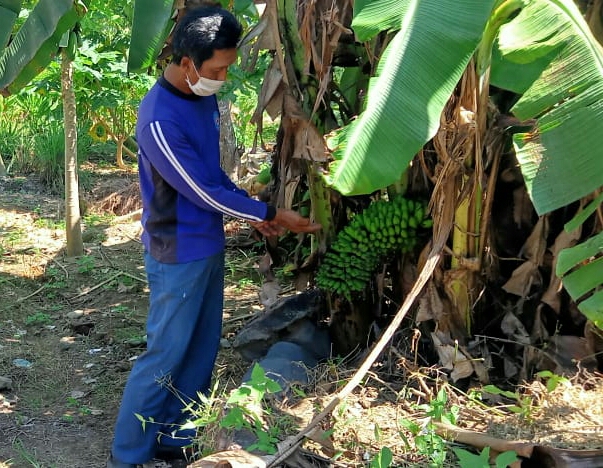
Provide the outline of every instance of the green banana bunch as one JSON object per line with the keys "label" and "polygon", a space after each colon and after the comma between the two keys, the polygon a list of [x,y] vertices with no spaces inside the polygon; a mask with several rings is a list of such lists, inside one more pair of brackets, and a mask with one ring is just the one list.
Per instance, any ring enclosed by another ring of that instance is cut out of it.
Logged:
{"label": "green banana bunch", "polygon": [[403,196],[397,196],[390,201],[382,199],[373,202],[363,211],[355,215],[347,226],[340,231],[323,259],[316,276],[316,285],[322,289],[344,296],[351,301],[352,294],[364,290],[372,275],[383,259],[397,251],[408,252],[415,247],[417,239],[416,233],[418,229],[431,227],[433,221],[427,217],[426,204],[421,201],[404,198]]}

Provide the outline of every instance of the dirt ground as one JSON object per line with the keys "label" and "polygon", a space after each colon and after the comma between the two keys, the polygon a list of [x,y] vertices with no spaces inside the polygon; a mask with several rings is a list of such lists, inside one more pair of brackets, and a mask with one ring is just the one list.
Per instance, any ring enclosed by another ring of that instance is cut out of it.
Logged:
{"label": "dirt ground", "polygon": [[[81,467],[101,467],[105,464],[113,426],[123,387],[133,360],[144,350],[145,323],[148,292],[142,262],[139,220],[127,218],[119,222],[102,210],[103,206],[120,204],[119,193],[125,191],[135,179],[134,173],[103,174],[91,188],[83,193],[87,212],[83,229],[85,251],[83,257],[72,259],[65,257],[62,200],[46,192],[34,177],[5,178],[0,184],[0,391],[0,466]],[[235,283],[227,285],[224,332],[227,337],[238,322],[253,313],[253,307],[258,303],[257,289],[252,282],[255,258],[236,259],[238,270],[227,277]],[[231,351],[224,349],[216,370],[234,382],[246,369],[230,357]],[[224,358],[230,361],[227,372],[222,371]],[[130,200],[127,208],[136,209],[135,203]]]}
{"label": "dirt ground", "polygon": [[[107,195],[121,193],[136,179],[133,173],[104,174],[83,194],[89,207],[84,230],[85,255],[75,260],[65,257],[62,199],[45,192],[33,176],[0,179],[0,467],[98,468],[105,464],[121,392],[134,358],[144,350],[144,330],[148,292],[144,277],[138,220],[110,217],[98,207],[107,207]],[[425,417],[416,404],[432,398],[442,377],[435,369],[420,370],[400,352],[393,348],[375,365],[356,392],[325,421],[324,429],[335,428],[329,443],[314,444],[320,460],[337,456],[336,466],[364,466],[386,445],[394,452],[398,466],[421,466],[429,460],[414,448],[405,420]],[[536,406],[518,424],[517,413],[501,411],[501,400],[496,400],[497,411],[490,412],[479,405],[468,405],[466,393],[451,391],[450,400],[461,404],[466,426],[502,437],[541,441],[571,448],[603,448],[603,410],[598,409],[603,389],[600,376],[587,375],[561,386],[552,394],[539,387],[528,392]],[[224,315],[224,339],[233,338],[239,326],[262,310],[258,295],[261,278],[257,271],[261,248],[245,229],[228,232],[226,304]],[[318,369],[311,385],[285,406],[292,418],[290,434],[302,429],[307,422],[353,374],[354,368],[333,361]],[[235,388],[249,365],[227,346],[220,351],[215,375],[223,388]],[[121,203],[114,195],[108,205]],[[130,199],[127,211],[137,208]],[[551,411],[563,408],[563,416]]]}

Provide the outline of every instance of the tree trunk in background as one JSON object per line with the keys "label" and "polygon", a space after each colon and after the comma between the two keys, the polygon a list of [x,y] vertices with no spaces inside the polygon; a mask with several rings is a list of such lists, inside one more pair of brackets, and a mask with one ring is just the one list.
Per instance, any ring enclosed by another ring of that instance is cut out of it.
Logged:
{"label": "tree trunk in background", "polygon": [[3,160],[1,153],[0,156],[0,176],[3,176],[7,174],[6,167]]}
{"label": "tree trunk in background", "polygon": [[220,100],[218,101],[220,113],[220,156],[221,166],[228,176],[232,178],[236,175],[240,160],[241,155],[236,142],[230,111],[230,104],[226,101]]}
{"label": "tree trunk in background", "polygon": [[67,257],[83,255],[83,245],[81,227],[81,219],[79,203],[77,156],[77,126],[75,94],[73,87],[73,63],[63,49],[62,54],[61,77],[64,118],[65,142],[65,208],[66,230]]}

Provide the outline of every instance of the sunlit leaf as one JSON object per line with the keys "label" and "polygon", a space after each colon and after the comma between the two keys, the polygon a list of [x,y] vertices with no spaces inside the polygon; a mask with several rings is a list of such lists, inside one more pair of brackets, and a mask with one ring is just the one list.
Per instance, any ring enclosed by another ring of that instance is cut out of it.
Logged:
{"label": "sunlit leaf", "polygon": [[378,76],[371,80],[366,109],[352,127],[345,145],[343,158],[336,167],[332,167],[330,180],[336,189],[346,195],[370,193],[397,181],[412,159],[422,146],[434,136],[439,126],[441,113],[473,54],[480,40],[494,0],[463,0],[459,1],[423,0],[410,0],[405,2],[399,2],[402,9],[401,29],[395,36],[388,48],[387,58],[383,59]]}
{"label": "sunlit leaf", "polygon": [[77,0],[40,0],[35,6],[11,42],[2,52],[0,59],[0,91],[8,89],[9,93],[14,93],[26,85],[49,64],[58,51],[61,38],[65,32],[73,28],[76,23],[86,12],[86,6],[84,2]]}
{"label": "sunlit leaf", "polygon": [[7,45],[11,35],[14,23],[18,16],[21,8],[22,0],[0,0],[0,49],[3,49]]}
{"label": "sunlit leaf", "polygon": [[485,447],[478,455],[461,448],[453,448],[454,453],[458,458],[461,466],[468,468],[489,468],[490,466],[489,460],[490,456],[490,447]]}
{"label": "sunlit leaf", "polygon": [[[603,185],[603,146],[599,142],[603,129],[603,51],[572,0],[534,0],[514,19],[500,30],[499,49],[510,62],[521,63],[523,68],[515,68],[516,76],[496,71],[497,64],[493,63],[493,83],[498,86],[524,93],[511,110],[521,120],[536,119],[533,131],[514,135],[515,147],[527,188],[537,212],[543,214],[568,204],[592,192]],[[525,80],[517,83],[517,77],[525,70],[533,81]]]}
{"label": "sunlit leaf", "polygon": [[565,288],[576,302],[579,309],[586,317],[594,322],[599,328],[603,328],[603,289],[602,291],[603,281],[603,233],[599,233],[586,241],[573,247],[564,249],[558,254],[556,269],[557,276],[561,277]]}
{"label": "sunlit leaf", "polygon": [[372,1],[356,1],[354,4],[354,16],[352,24],[352,28],[358,41],[366,41],[383,31],[394,30],[399,30],[401,26],[401,19],[403,12],[404,2],[397,0],[376,0]]}

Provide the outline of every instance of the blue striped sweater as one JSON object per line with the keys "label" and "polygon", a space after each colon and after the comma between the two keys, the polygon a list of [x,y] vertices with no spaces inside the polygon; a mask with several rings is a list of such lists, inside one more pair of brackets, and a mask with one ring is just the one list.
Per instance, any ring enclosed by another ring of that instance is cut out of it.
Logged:
{"label": "blue striped sweater", "polygon": [[225,242],[223,226],[223,214],[251,221],[260,221],[273,218],[276,211],[274,207],[248,197],[245,191],[237,188],[220,167],[219,136],[219,110],[215,96],[203,97],[183,93],[161,77],[143,99],[139,108],[136,134],[139,147],[138,160],[140,185],[143,207],[142,222],[143,228],[142,241],[145,248],[156,260],[167,263],[182,263],[206,258],[223,250]]}

